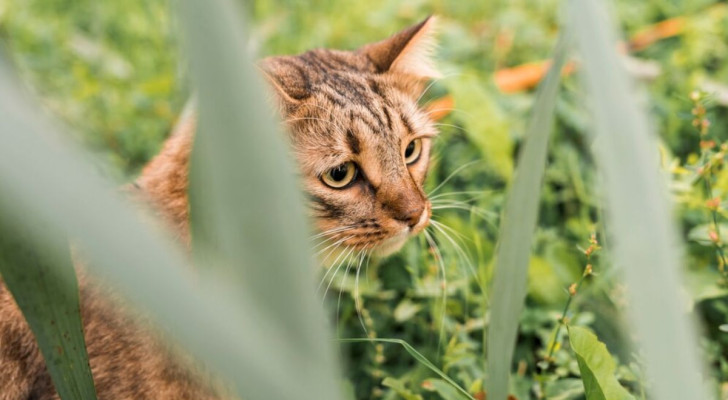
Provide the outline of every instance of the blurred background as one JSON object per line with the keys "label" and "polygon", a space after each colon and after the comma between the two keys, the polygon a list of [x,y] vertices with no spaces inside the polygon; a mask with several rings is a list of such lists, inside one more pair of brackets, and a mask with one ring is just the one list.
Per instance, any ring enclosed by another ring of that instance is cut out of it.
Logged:
{"label": "blurred background", "polygon": [[[437,191],[442,208],[435,211],[435,219],[448,227],[436,235],[437,250],[422,239],[413,241],[399,254],[381,262],[371,261],[355,289],[354,274],[337,273],[326,296],[339,338],[363,337],[362,322],[371,336],[405,340],[473,394],[482,393],[484,349],[490,282],[501,209],[533,101],[535,85],[555,44],[561,19],[559,0],[474,2],[434,0],[347,2],[245,1],[251,42],[239,44],[257,56],[298,53],[316,47],[352,49],[387,36],[432,14],[441,16],[437,64],[445,75],[423,96],[423,103],[439,102],[442,112],[428,187]],[[76,0],[0,0],[0,40],[30,89],[37,94],[46,110],[68,126],[67,130],[96,154],[101,171],[119,182],[130,181],[160,147],[190,95],[184,51],[179,42],[170,0]],[[716,248],[723,248],[719,231],[728,232],[724,205],[728,188],[728,174],[721,164],[728,149],[721,146],[728,137],[728,3],[722,1],[618,0],[615,10],[624,34],[624,53],[630,70],[646,90],[653,124],[659,135],[663,168],[670,179],[677,219],[686,242],[684,283],[689,295],[688,307],[701,321],[701,348],[709,364],[711,387],[728,399],[728,285]],[[576,359],[564,346],[555,344],[553,363],[538,367],[552,346],[554,330],[569,295],[567,288],[579,279],[588,263],[596,274],[587,280],[569,308],[570,323],[591,328],[618,362],[617,377],[638,398],[644,388],[640,355],[629,347],[632,337],[624,317],[624,287],[604,251],[585,256],[592,237],[608,248],[599,204],[600,193],[591,155],[587,113],[576,60],[567,67],[557,103],[557,116],[542,195],[540,216],[529,273],[529,296],[523,313],[513,369],[516,373],[512,389],[518,398],[580,399],[584,397]],[[460,398],[399,345],[346,344],[340,347],[351,389],[357,398],[399,399]],[[707,162],[713,186],[706,189],[697,177],[705,175]],[[355,291],[362,301],[357,312]],[[444,280],[439,263],[445,266]]]}

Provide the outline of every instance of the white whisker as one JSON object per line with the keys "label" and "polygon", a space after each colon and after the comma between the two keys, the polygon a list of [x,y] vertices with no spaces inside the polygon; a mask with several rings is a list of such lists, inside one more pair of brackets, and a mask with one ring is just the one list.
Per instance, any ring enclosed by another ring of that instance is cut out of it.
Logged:
{"label": "white whisker", "polygon": [[[315,256],[319,256],[322,253],[328,249],[332,247],[340,244],[350,239],[355,237],[354,235],[350,235],[343,238],[339,239],[335,242],[320,250],[316,251]],[[322,242],[325,243],[326,241]]]}
{"label": "white whisker", "polygon": [[430,112],[437,112],[444,111],[457,112],[461,113],[471,118],[475,118],[472,114],[460,109],[452,108],[440,108],[436,109],[428,110]]}
{"label": "white whisker", "polygon": [[440,123],[439,122],[432,125],[437,126],[451,127],[462,132],[467,132],[467,130],[461,126],[455,125],[454,124]]}
{"label": "white whisker", "polygon": [[471,201],[477,199],[478,197],[482,197],[494,191],[490,190],[475,190],[473,191],[459,191],[443,193],[430,197],[429,196],[429,200],[439,199],[445,197],[450,197],[462,195],[476,195],[468,200],[462,200],[464,201]]}
{"label": "white whisker", "polygon": [[352,263],[350,259],[348,262],[345,271],[341,279],[339,293],[337,301],[336,312],[336,325],[338,326],[339,317],[340,311],[340,306],[342,295],[344,291],[344,285],[345,279],[349,276],[349,272],[352,265],[356,263],[356,259],[362,260],[361,259],[363,255],[363,251],[358,253],[355,257],[354,263]]}
{"label": "white whisker", "polygon": [[437,354],[441,353],[440,352],[440,348],[441,344],[444,339],[445,318],[447,305],[447,282],[446,271],[440,250],[439,249],[431,234],[426,230],[424,230],[423,233],[428,243],[435,253],[436,258],[442,274],[443,284],[442,283],[443,295],[443,299],[441,319],[440,324],[441,324],[438,342]]}
{"label": "white whisker", "polygon": [[364,331],[366,337],[369,337],[369,334],[363,319],[361,311],[363,307],[361,298],[359,292],[359,279],[361,268],[363,262],[365,257],[367,258],[371,255],[371,251],[367,252],[366,249],[362,254],[362,256],[356,269],[356,276],[355,281],[354,296],[355,306],[360,323]]}
{"label": "white whisker", "polygon": [[474,160],[459,167],[454,171],[444,180],[437,186],[431,191],[428,193],[428,197],[434,194],[438,190],[442,187],[453,177],[464,169],[475,164],[476,163],[481,162],[481,160]]}
{"label": "white whisker", "polygon": [[[320,283],[316,290],[317,294],[320,290],[327,277],[331,271],[334,271],[334,275],[331,278],[327,287],[326,292],[332,283],[331,282],[336,274],[336,273],[341,265],[338,261],[344,257],[342,262],[346,259],[353,249],[353,246],[347,246],[337,257],[331,265],[331,266],[326,273],[322,278]],[[325,298],[326,291],[323,297]],[[337,267],[335,266],[339,263]]]}
{"label": "white whisker", "polygon": [[461,260],[466,266],[480,288],[483,294],[487,293],[485,292],[485,286],[481,283],[471,258],[467,254],[460,244],[459,244],[446,232],[444,228],[450,229],[454,232],[456,232],[446,225],[436,221],[431,220],[433,228],[435,228],[444,237],[449,241],[458,256]]}
{"label": "white whisker", "polygon": [[453,72],[454,73],[447,74],[439,78],[435,79],[433,79],[431,83],[427,86],[416,100],[415,103],[418,103],[427,92],[428,90],[432,88],[434,84],[440,81],[448,78],[462,75],[461,73]]}
{"label": "white whisker", "polygon": [[347,226],[343,226],[330,229],[311,236],[310,240],[318,239],[317,238],[339,232],[355,228],[357,227],[354,225],[345,225]]}

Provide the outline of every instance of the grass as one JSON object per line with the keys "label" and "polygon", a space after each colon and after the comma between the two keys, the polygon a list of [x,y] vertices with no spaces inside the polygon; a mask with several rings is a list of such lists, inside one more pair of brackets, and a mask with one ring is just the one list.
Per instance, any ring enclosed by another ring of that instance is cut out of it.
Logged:
{"label": "grass", "polygon": [[[701,322],[700,347],[707,369],[704,378],[716,398],[728,380],[728,339],[720,328],[728,319],[725,284],[717,249],[722,248],[721,222],[728,185],[721,148],[728,126],[726,106],[714,84],[728,80],[728,6],[712,0],[677,3],[667,1],[635,2],[616,1],[616,18],[628,38],[665,19],[679,17],[686,22],[684,31],[631,54],[655,63],[662,72],[653,80],[639,82],[656,141],[636,144],[625,134],[648,130],[622,94],[589,106],[602,130],[594,133],[585,103],[592,100],[585,88],[601,93],[615,88],[620,79],[596,68],[585,44],[578,45],[584,58],[575,75],[564,76],[555,101],[553,136],[548,147],[533,239],[515,243],[529,258],[523,311],[509,316],[518,326],[512,361],[498,366],[511,374],[507,390],[518,399],[583,399],[582,370],[567,341],[552,339],[567,300],[569,325],[591,329],[616,361],[616,380],[638,399],[644,391],[662,399],[681,393],[658,382],[683,383],[663,367],[690,365],[689,332],[667,326],[684,327],[677,286],[686,287],[688,316]],[[485,350],[493,337],[484,334],[496,320],[498,270],[495,262],[507,191],[518,182],[513,168],[526,166],[515,155],[526,149],[525,139],[536,95],[532,90],[502,94],[493,83],[496,70],[550,58],[563,17],[556,1],[493,3],[442,2],[381,2],[368,3],[261,1],[244,4],[251,21],[248,46],[260,55],[298,52],[317,46],[352,48],[415,22],[431,12],[442,16],[438,61],[446,77],[432,85],[423,102],[451,94],[455,109],[443,120],[428,186],[440,204],[434,218],[448,228],[432,229],[432,240],[415,240],[390,259],[371,262],[359,278],[343,269],[332,278],[327,304],[338,338],[374,338],[408,344],[394,347],[381,342],[336,344],[344,363],[349,398],[448,398],[448,391],[435,383],[440,376],[406,350],[411,349],[476,399],[492,390],[484,378],[493,376],[496,366],[485,367]],[[94,151],[94,167],[74,161],[85,157],[72,152],[65,160],[75,167],[57,170],[63,176],[47,175],[45,191],[21,191],[23,181],[1,180],[5,194],[13,181],[31,210],[43,209],[42,196],[61,197],[54,209],[67,211],[54,221],[61,226],[79,226],[74,233],[110,250],[120,244],[79,214],[93,198],[100,202],[95,215],[117,215],[109,221],[132,237],[140,232],[127,209],[76,178],[96,169],[115,181],[129,180],[158,149],[189,93],[188,79],[205,79],[181,57],[168,2],[132,0],[116,4],[88,0],[68,7],[65,1],[0,3],[0,36],[24,80],[75,138]],[[292,385],[337,387],[328,371],[293,382],[298,367],[253,369],[249,363],[234,364],[237,357],[283,363],[270,343],[264,331],[247,331],[241,318],[280,318],[289,298],[307,298],[305,287],[291,287],[289,281],[268,282],[269,308],[230,309],[231,321],[199,313],[201,304],[188,304],[193,318],[256,340],[252,346],[230,344],[233,354],[216,349],[230,380],[259,383],[253,397],[288,398],[284,392],[265,392],[283,380]],[[706,166],[691,112],[695,105],[689,94],[703,88],[708,93],[700,99],[715,147],[711,151],[710,195],[705,194],[699,168]],[[283,352],[296,352],[312,343],[328,343],[314,312],[280,323],[302,325],[305,334],[292,336]],[[581,288],[572,301],[568,287],[580,279],[585,265],[581,246],[596,231],[604,249],[598,257],[597,278]],[[158,287],[136,287],[134,271],[120,279],[168,323],[173,322],[163,298],[152,295]],[[172,292],[185,283],[171,278],[177,258],[160,256],[157,280]],[[180,339],[204,358],[208,344],[192,330]],[[661,292],[669,296],[651,316],[642,305]],[[670,213],[655,184],[667,182],[675,211]],[[672,217],[677,221],[673,237],[685,242],[684,252],[677,255],[669,235]],[[16,101],[5,92],[5,123],[13,119]],[[151,254],[165,246],[153,239],[139,245]],[[246,250],[244,257],[261,257],[251,268],[270,262],[253,250]],[[625,147],[614,149],[605,135],[627,141]],[[36,152],[37,143],[24,149],[18,163]],[[586,9],[573,13],[570,21],[586,21]],[[651,164],[644,155],[657,148],[661,151]],[[260,184],[262,195],[279,189]],[[129,266],[146,260],[122,258]],[[5,173],[18,167],[6,159]],[[608,172],[608,165],[632,169]],[[267,281],[264,272],[252,284]],[[549,355],[548,369],[538,366]],[[659,177],[649,167],[660,165]],[[194,56],[200,44],[190,46]]]}

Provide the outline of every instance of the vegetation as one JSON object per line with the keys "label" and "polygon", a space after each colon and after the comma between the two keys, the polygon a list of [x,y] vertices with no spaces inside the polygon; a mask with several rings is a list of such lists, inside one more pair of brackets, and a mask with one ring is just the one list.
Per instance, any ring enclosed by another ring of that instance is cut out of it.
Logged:
{"label": "vegetation", "polygon": [[[562,39],[569,52],[582,57],[567,62],[555,99],[534,105],[536,97],[549,99],[544,86],[539,96],[533,85],[547,66],[534,64],[551,58],[566,21],[574,28],[585,14],[565,14],[556,0],[469,3],[453,1],[304,2],[274,0],[244,2],[250,22],[248,41],[236,44],[260,55],[300,52],[315,47],[353,48],[411,24],[432,13],[442,16],[438,61],[446,77],[433,83],[422,102],[438,101],[447,112],[441,121],[428,187],[435,209],[432,229],[387,260],[365,260],[360,278],[348,268],[320,273],[323,292],[345,369],[347,397],[359,399],[482,399],[494,389],[488,379],[510,370],[510,393],[517,399],[566,399],[677,398],[664,391],[663,381],[684,384],[665,369],[655,376],[655,348],[665,353],[665,368],[690,364],[690,340],[665,352],[670,337],[680,337],[680,314],[685,311],[699,323],[699,348],[707,369],[703,379],[714,398],[728,398],[728,267],[725,254],[728,231],[728,170],[724,167],[728,141],[728,3],[717,1],[616,1],[614,12],[626,39],[620,48],[629,54],[628,67],[646,96],[636,99],[648,108],[655,142],[630,141],[629,132],[647,133],[642,116],[634,109],[621,110],[605,95],[597,102],[585,88],[597,92],[598,77],[613,85],[621,77],[596,68],[582,36]],[[205,67],[191,74],[177,38],[178,25],[190,27],[173,17],[167,0],[88,1],[8,1],[0,3],[0,36],[20,74],[51,112],[96,155],[96,167],[118,183],[130,180],[157,151],[190,93],[189,77],[204,82]],[[523,311],[496,315],[498,271],[518,267],[517,260],[496,270],[503,256],[510,215],[517,221],[527,210],[513,207],[506,193],[533,169],[514,174],[516,167],[528,166],[524,138],[551,129],[533,239],[514,234],[510,243],[527,264]],[[321,372],[295,378],[296,371],[316,369],[292,364],[278,377],[255,376],[255,368],[234,357],[255,355],[251,340],[218,365],[232,381],[259,384],[296,383],[305,394],[331,369],[329,356],[322,356]],[[318,313],[282,312],[296,294],[285,281],[265,292],[271,310],[242,309],[231,313],[271,317],[316,325]],[[657,193],[659,177],[648,182],[635,170],[609,169],[617,164],[650,170],[649,157],[629,160],[633,149],[639,157],[642,144],[659,151],[659,163],[673,203],[672,219],[659,198],[634,196]],[[510,365],[486,365],[488,344],[516,342]],[[642,312],[645,298],[663,296],[675,271],[685,291],[668,291],[671,300],[657,306],[656,320]],[[301,333],[300,352],[316,360],[318,327]],[[204,336],[192,329],[180,339],[199,355],[206,354]],[[517,321],[517,337],[490,333],[494,321]],[[251,335],[261,349],[275,347],[262,331],[235,331]],[[249,392],[250,398],[287,398],[293,391]],[[685,249],[669,246],[672,220]],[[159,314],[164,304],[153,299],[151,286],[145,301]],[[214,326],[231,328],[245,325],[239,316]],[[159,279],[173,288],[184,284],[160,272]],[[631,151],[616,149],[610,137],[620,137]],[[172,274],[175,257],[160,258],[168,273]],[[187,40],[193,64],[201,46]],[[553,123],[537,115],[554,106]],[[224,248],[225,257],[244,257],[236,249]],[[191,316],[205,317],[201,307],[190,306]],[[627,210],[650,211],[651,215],[627,214]],[[691,381],[694,370],[684,371],[684,382]],[[291,270],[306,271],[307,265],[292,265]],[[160,322],[175,323],[171,314]],[[154,246],[142,247],[155,255]]]}

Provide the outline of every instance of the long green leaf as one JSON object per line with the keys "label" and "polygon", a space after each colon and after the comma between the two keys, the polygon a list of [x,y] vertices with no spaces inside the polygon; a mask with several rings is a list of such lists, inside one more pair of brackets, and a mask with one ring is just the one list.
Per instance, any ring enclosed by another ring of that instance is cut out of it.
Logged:
{"label": "long green leaf", "polygon": [[[64,231],[77,243],[92,270],[105,276],[107,280],[114,283],[141,307],[149,311],[163,327],[187,349],[224,377],[247,399],[323,399],[319,394],[334,391],[329,385],[331,377],[325,381],[313,360],[302,356],[301,347],[287,339],[278,328],[277,317],[259,306],[262,301],[222,278],[203,277],[195,281],[186,270],[187,258],[170,242],[141,223],[138,212],[120,200],[115,189],[94,173],[95,169],[79,151],[60,139],[57,129],[41,114],[19,87],[4,59],[0,56],[0,195],[2,212],[35,217],[53,229]],[[28,227],[40,245],[48,244],[48,232],[33,225]],[[309,313],[303,301],[290,304],[294,312]],[[294,326],[292,330],[306,331],[311,328]]]}
{"label": "long green leaf", "polygon": [[619,383],[615,377],[616,364],[604,344],[595,335],[585,328],[569,326],[568,331],[570,345],[576,356],[581,374],[586,400],[631,400],[635,399]]}
{"label": "long green leaf", "polygon": [[545,79],[539,87],[524,145],[519,155],[516,174],[508,194],[501,230],[494,274],[487,342],[488,386],[489,398],[496,400],[505,400],[508,395],[510,371],[520,315],[526,297],[528,265],[533,234],[536,226],[541,185],[545,167],[548,141],[552,128],[555,103],[561,72],[566,56],[567,38],[562,35],[556,49],[553,63]]}
{"label": "long green leaf", "polygon": [[12,294],[35,336],[58,394],[63,400],[84,399],[97,399],[85,345],[79,307],[79,292],[68,243],[61,234],[53,235],[53,247],[31,248],[27,230],[15,223],[14,219],[4,215],[0,229],[0,271],[6,286]]}
{"label": "long green leaf", "polygon": [[583,78],[589,93],[589,106],[594,112],[596,139],[593,149],[605,186],[607,218],[606,225],[611,233],[615,262],[623,268],[628,287],[632,321],[640,337],[654,398],[662,400],[708,399],[698,377],[701,370],[697,355],[693,329],[686,315],[679,282],[681,251],[667,198],[664,177],[660,172],[656,142],[641,104],[636,100],[641,97],[629,80],[617,52],[616,33],[604,4],[596,0],[576,0],[569,3],[568,24],[574,31],[583,61]]}
{"label": "long green leaf", "polygon": [[395,343],[400,345],[414,358],[421,364],[429,369],[449,384],[460,393],[462,394],[471,400],[475,400],[470,394],[469,392],[460,386],[446,374],[438,368],[423,355],[408,343],[406,341],[398,339],[380,338],[369,339],[367,338],[346,338],[342,339],[338,339],[339,342],[348,343],[374,342],[387,343]]}

